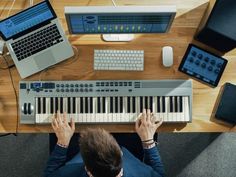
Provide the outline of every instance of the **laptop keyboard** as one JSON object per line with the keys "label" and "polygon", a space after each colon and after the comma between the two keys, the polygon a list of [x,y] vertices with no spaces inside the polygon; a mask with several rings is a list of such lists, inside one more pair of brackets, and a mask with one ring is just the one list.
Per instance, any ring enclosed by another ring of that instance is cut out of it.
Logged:
{"label": "laptop keyboard", "polygon": [[16,42],[12,43],[12,47],[15,53],[18,60],[20,61],[24,59],[41,51],[46,49],[63,41],[63,39],[55,23],[52,25],[47,27],[22,39]]}

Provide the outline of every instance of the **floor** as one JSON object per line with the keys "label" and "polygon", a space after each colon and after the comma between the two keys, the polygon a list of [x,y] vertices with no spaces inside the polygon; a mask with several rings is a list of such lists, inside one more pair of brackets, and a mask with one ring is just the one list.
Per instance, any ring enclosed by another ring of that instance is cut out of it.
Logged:
{"label": "floor", "polygon": [[[159,145],[160,151],[167,175],[167,177],[235,177],[236,173],[235,169],[236,165],[236,133],[214,133],[210,134],[196,133],[159,133]],[[48,134],[20,134],[16,137],[12,135],[0,138],[0,177],[42,177],[42,172],[46,164],[49,152],[49,138]]]}

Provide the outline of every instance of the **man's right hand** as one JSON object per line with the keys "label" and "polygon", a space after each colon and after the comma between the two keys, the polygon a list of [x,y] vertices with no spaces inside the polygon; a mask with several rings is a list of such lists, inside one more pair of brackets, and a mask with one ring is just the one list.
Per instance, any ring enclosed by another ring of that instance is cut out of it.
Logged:
{"label": "man's right hand", "polygon": [[52,125],[54,131],[58,139],[58,143],[65,146],[68,146],[71,138],[72,137],[75,130],[75,123],[73,119],[71,117],[71,120],[70,125],[67,121],[66,114],[65,112],[62,116],[59,111],[58,111],[56,115],[53,116]]}
{"label": "man's right hand", "polygon": [[135,127],[136,131],[139,136],[142,142],[143,141],[152,140],[155,133],[158,127],[161,126],[162,122],[163,122],[162,119],[156,123],[157,120],[154,119],[156,119],[154,115],[150,112],[150,109],[144,109],[142,114],[140,114],[136,122]]}

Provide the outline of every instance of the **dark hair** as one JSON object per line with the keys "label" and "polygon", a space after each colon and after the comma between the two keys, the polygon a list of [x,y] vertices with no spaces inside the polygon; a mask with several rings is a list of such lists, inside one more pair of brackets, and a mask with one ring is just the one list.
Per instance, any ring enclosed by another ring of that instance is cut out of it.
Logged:
{"label": "dark hair", "polygon": [[80,133],[80,151],[85,165],[88,171],[90,171],[94,177],[114,177],[118,175],[121,170],[122,166],[122,155],[121,150],[119,146],[113,136],[106,131],[102,129],[88,129]]}

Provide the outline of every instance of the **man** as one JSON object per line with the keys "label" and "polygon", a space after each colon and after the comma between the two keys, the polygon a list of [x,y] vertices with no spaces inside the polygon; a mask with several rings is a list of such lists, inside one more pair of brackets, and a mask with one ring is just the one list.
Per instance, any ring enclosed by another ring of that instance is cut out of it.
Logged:
{"label": "man", "polygon": [[[142,114],[137,119],[135,126],[136,131],[140,138],[141,139],[144,151],[144,160],[142,162],[135,157],[126,149],[122,147],[120,148],[115,139],[107,131],[100,129],[89,129],[86,131],[81,132],[79,141],[80,151],[73,159],[68,162],[66,160],[67,149],[71,138],[75,130],[75,124],[72,118],[70,124],[68,124],[65,112],[63,116],[58,112],[52,122],[52,126],[58,139],[56,146],[49,159],[44,174],[45,177],[160,177],[164,176],[164,170],[156,144],[153,139],[153,137],[158,127],[162,124],[162,120],[156,122],[157,120],[149,110],[144,109]],[[129,143],[135,143],[134,141]]]}

